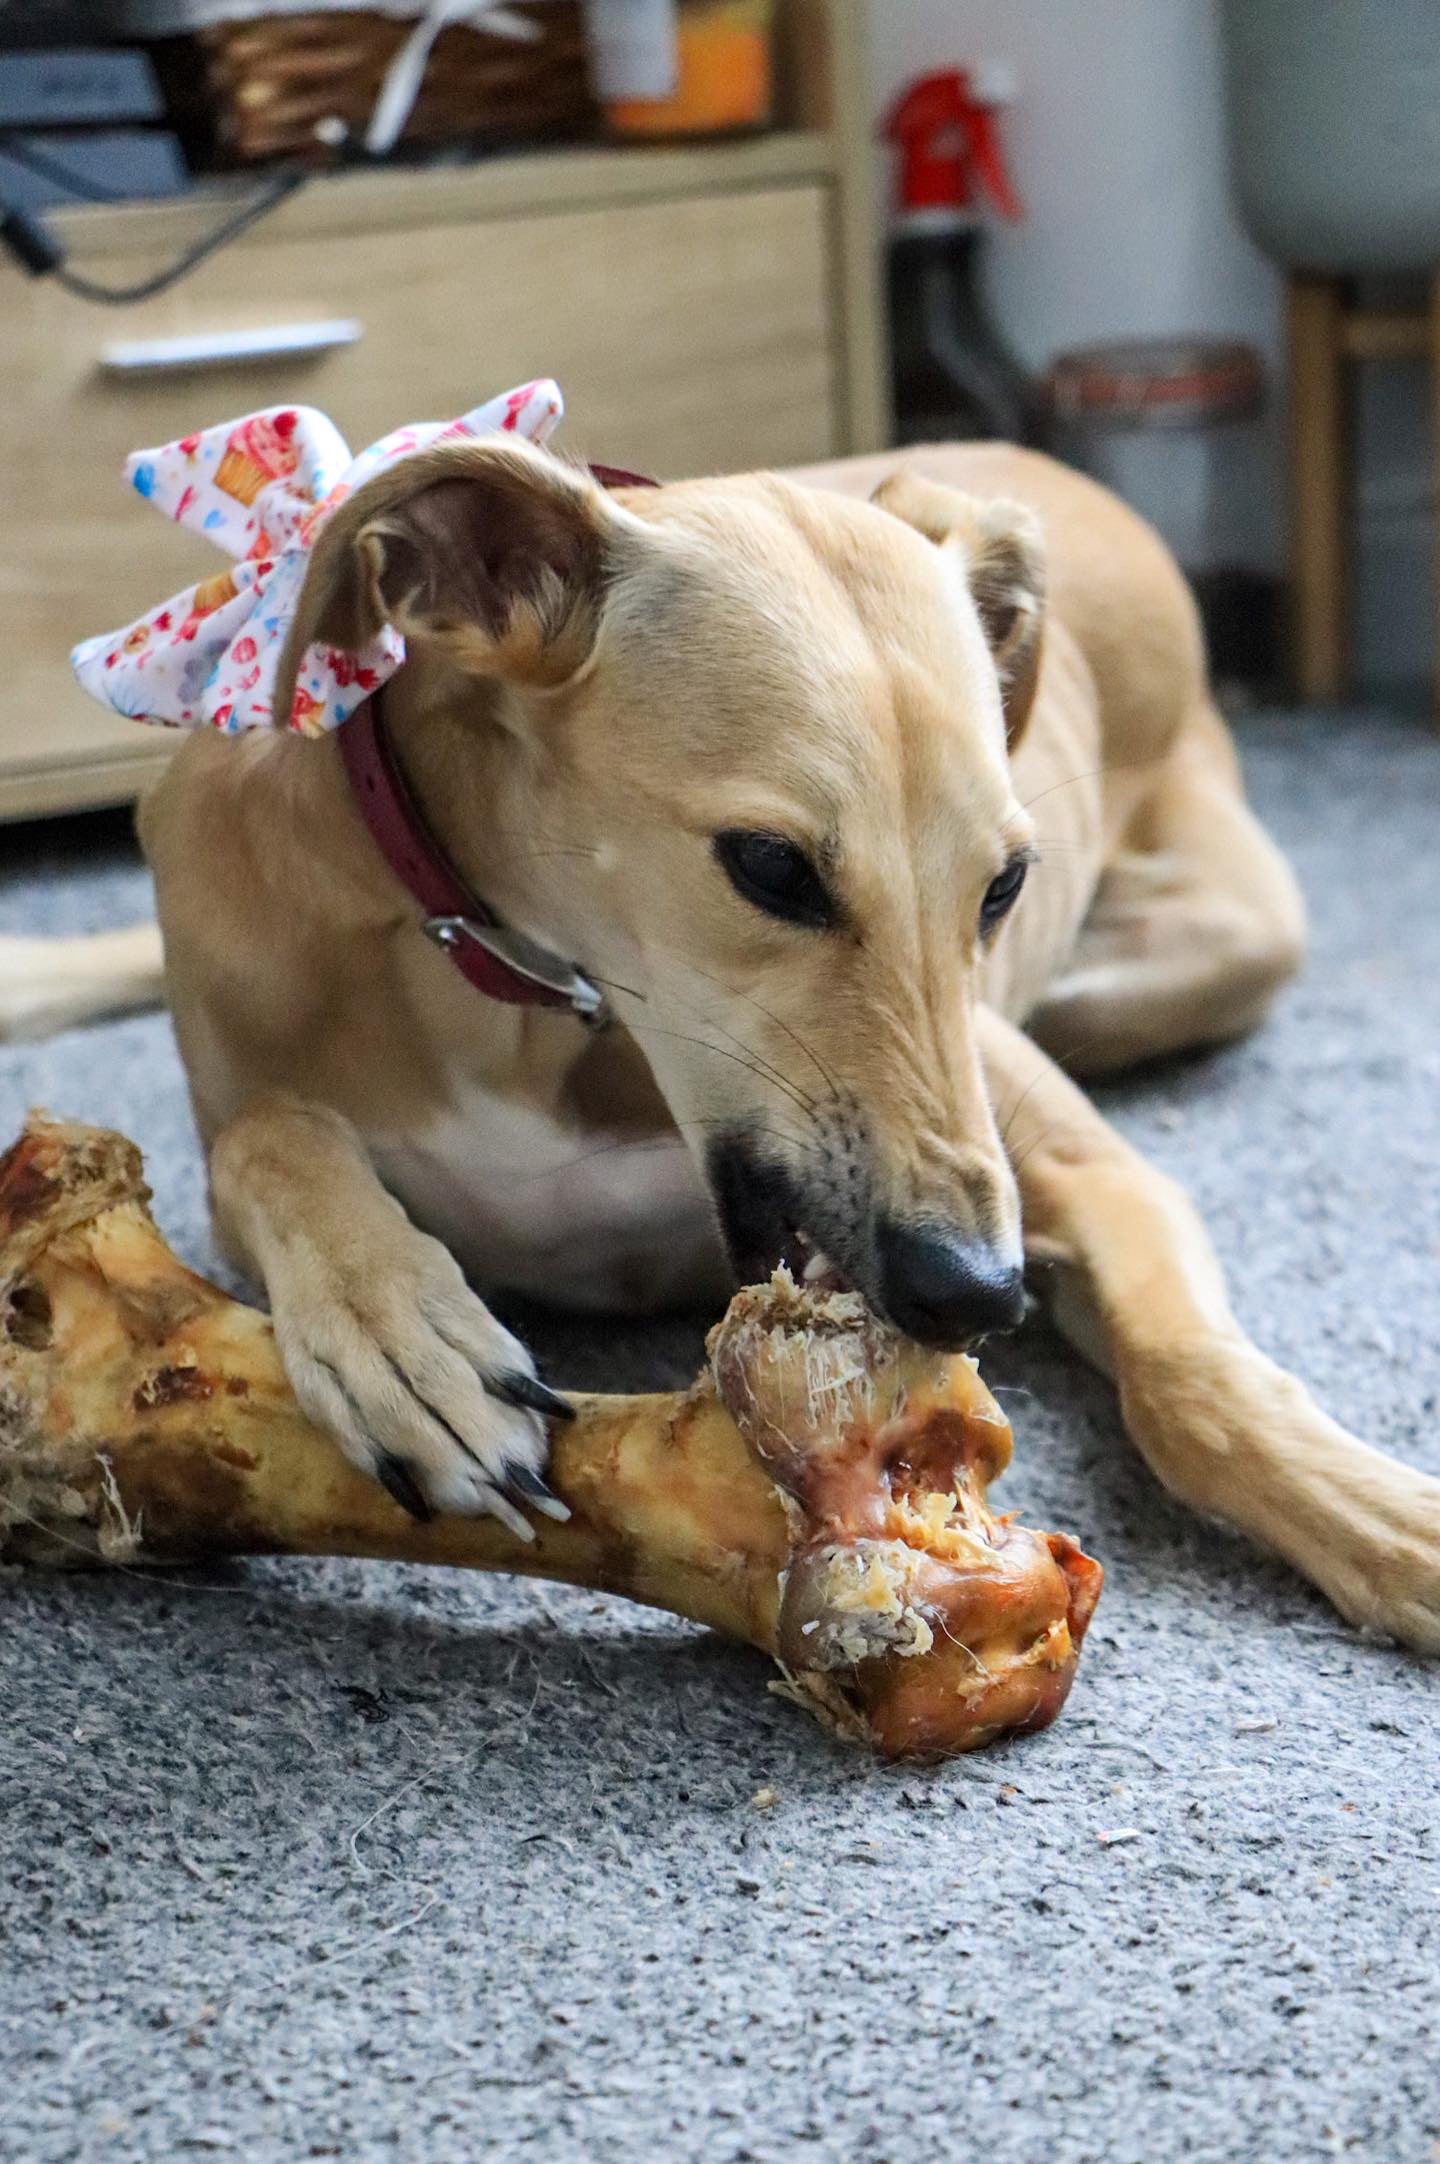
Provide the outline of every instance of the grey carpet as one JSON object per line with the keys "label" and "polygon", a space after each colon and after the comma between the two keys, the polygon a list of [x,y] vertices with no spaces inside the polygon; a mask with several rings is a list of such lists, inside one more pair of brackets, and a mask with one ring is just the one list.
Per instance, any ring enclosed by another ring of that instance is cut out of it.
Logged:
{"label": "grey carpet", "polygon": [[[35,2164],[234,2153],[252,2163],[471,2159],[948,2160],[1126,2164],[1351,2157],[1416,2164],[1437,2155],[1437,1674],[1399,1651],[1357,1642],[1289,1572],[1171,1506],[1124,1446],[1110,1394],[1038,1325],[989,1361],[1019,1430],[1008,1502],[1086,1536],[1111,1575],[1068,1711],[1050,1734],[932,1773],[876,1769],[765,1694],[762,1661],[667,1619],[555,1589],[336,1562],[0,1584],[5,1934],[0,2154]],[[1268,718],[1245,735],[1254,794],[1300,865],[1317,919],[1312,966],[1256,1042],[1107,1093],[1115,1117],[1199,1196],[1257,1338],[1369,1438],[1438,1469],[1436,1336],[1440,753],[1420,728],[1359,715],[1343,723]],[[129,1129],[148,1150],[162,1221],[187,1256],[208,1260],[200,1176],[167,1022],[154,1017],[0,1056],[0,1130],[34,1101]],[[77,861],[73,833],[10,838],[4,926],[101,924],[143,908],[144,885],[112,834]],[[573,1383],[635,1385],[688,1375],[699,1330],[576,1328],[535,1325],[548,1370]]]}

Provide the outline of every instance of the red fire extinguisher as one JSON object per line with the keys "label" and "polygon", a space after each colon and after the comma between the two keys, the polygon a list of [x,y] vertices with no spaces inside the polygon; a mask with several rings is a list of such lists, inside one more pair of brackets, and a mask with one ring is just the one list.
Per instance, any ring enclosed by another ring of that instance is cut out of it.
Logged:
{"label": "red fire extinguisher", "polygon": [[920,77],[904,90],[885,121],[884,135],[899,146],[896,204],[887,253],[894,395],[898,441],[911,442],[956,435],[1026,441],[1034,434],[1035,408],[1030,381],[990,320],[981,288],[982,257],[990,214],[1018,221],[1023,211],[1006,169],[995,113],[1009,96],[1002,86],[958,69]]}

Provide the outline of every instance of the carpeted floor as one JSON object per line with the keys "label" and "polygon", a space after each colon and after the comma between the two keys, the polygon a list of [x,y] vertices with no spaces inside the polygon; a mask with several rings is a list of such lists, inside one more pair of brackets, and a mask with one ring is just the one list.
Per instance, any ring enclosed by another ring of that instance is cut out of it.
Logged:
{"label": "carpeted floor", "polygon": [[[762,1661],[668,1620],[555,1589],[350,1564],[261,1564],[168,1577],[0,1578],[0,1760],[3,1764],[0,2156],[40,2164],[235,2154],[250,2164],[680,2159],[1099,2164],[1306,2164],[1331,2156],[1423,2164],[1440,2154],[1437,1672],[1393,1649],[1360,1643],[1289,1572],[1171,1506],[1125,1448],[1109,1392],[1038,1325],[989,1360],[1019,1431],[1007,1502],[1084,1535],[1111,1573],[1070,1708],[1050,1734],[933,1773],[876,1769],[767,1695]],[[1440,1032],[1440,753],[1421,727],[1360,715],[1342,723],[1272,717],[1245,732],[1254,793],[1301,868],[1317,920],[1311,969],[1258,1041],[1107,1093],[1115,1117],[1199,1196],[1258,1338],[1369,1438],[1437,1468]],[[187,1256],[207,1261],[201,1179],[167,1022],[155,1017],[0,1055],[0,1130],[33,1101],[128,1128],[147,1148],[162,1221]],[[83,862],[71,836],[8,837],[0,927],[61,929],[140,913],[145,885],[113,835]],[[572,1383],[638,1385],[690,1374],[699,1327],[569,1329],[535,1328],[549,1372]]]}

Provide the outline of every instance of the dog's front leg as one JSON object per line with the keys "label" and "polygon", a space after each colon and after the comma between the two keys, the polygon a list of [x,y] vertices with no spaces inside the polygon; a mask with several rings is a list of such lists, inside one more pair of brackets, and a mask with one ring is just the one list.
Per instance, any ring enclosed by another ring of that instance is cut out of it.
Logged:
{"label": "dog's front leg", "polygon": [[1227,1520],[1281,1554],[1323,1590],[1346,1617],[1429,1653],[1440,1653],[1440,1481],[1371,1449],[1324,1415],[1297,1380],[1270,1361],[1244,1336],[1231,1311],[1220,1267],[1194,1207],[1178,1185],[1143,1161],[1060,1070],[1014,1027],[987,1009],[980,1025],[988,1080],[1020,1186],[1027,1256],[1044,1269],[1058,1325],[1117,1382],[1126,1429],[1165,1486],[1198,1510]]}
{"label": "dog's front leg", "polygon": [[416,1516],[439,1510],[494,1514],[524,1537],[530,1530],[521,1508],[566,1514],[544,1481],[548,1418],[568,1415],[566,1404],[538,1380],[528,1351],[475,1296],[446,1247],[417,1228],[381,1184],[353,1127],[329,1109],[286,1095],[253,1102],[220,1131],[211,1148],[210,1171],[217,1230],[267,1287],[279,1347],[292,1387],[308,1415],[331,1430],[353,1461],[376,1476]]}

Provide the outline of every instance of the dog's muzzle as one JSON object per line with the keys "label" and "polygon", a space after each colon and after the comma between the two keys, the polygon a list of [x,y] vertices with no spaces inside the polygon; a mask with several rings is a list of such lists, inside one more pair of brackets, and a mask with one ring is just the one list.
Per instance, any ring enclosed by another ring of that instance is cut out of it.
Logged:
{"label": "dog's muzzle", "polygon": [[895,1326],[923,1345],[944,1349],[956,1349],[990,1332],[1016,1328],[1024,1313],[1024,1271],[985,1242],[940,1220],[882,1220],[876,1242],[879,1270],[878,1301],[874,1302]]}
{"label": "dog's muzzle", "polygon": [[884,1317],[921,1345],[959,1351],[990,1332],[1016,1327],[1024,1313],[1023,1273],[1017,1263],[992,1242],[935,1213],[905,1218],[866,1206],[847,1217],[830,1195],[811,1193],[787,1163],[764,1152],[742,1129],[716,1138],[706,1156],[710,1183],[732,1268],[739,1283],[761,1281],[782,1263],[799,1279],[854,1287]]}

